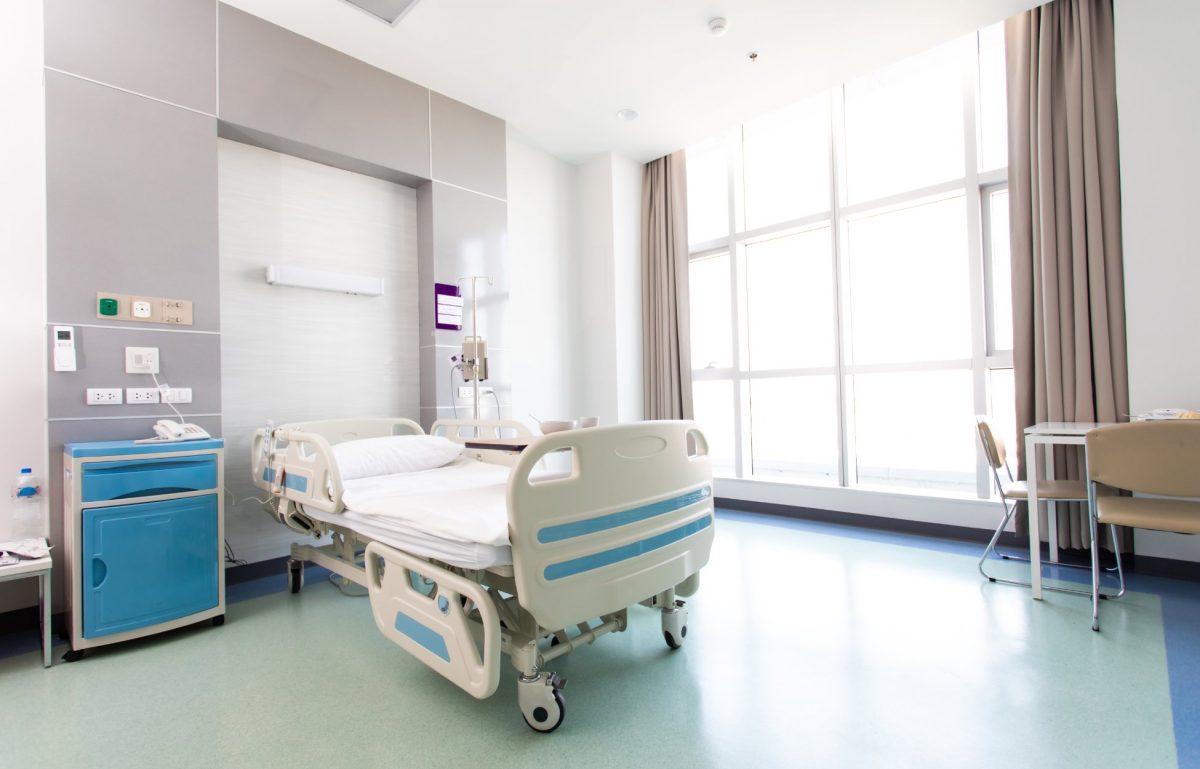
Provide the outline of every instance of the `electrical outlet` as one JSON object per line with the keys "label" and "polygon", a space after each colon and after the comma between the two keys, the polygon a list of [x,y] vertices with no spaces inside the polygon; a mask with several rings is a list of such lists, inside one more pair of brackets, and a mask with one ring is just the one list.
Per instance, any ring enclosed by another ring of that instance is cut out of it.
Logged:
{"label": "electrical outlet", "polygon": [[156,404],[160,402],[160,396],[159,391],[155,388],[126,388],[126,403],[131,404]]}
{"label": "electrical outlet", "polygon": [[87,405],[121,405],[123,401],[121,388],[86,388],[86,401]]}
{"label": "electrical outlet", "polygon": [[159,374],[159,348],[147,347],[125,347],[126,374]]}
{"label": "electrical outlet", "polygon": [[460,386],[458,389],[458,397],[461,399],[468,399],[473,398],[473,386]]}
{"label": "electrical outlet", "polygon": [[184,404],[188,404],[192,403],[192,388],[188,387],[170,387],[162,399],[164,403]]}

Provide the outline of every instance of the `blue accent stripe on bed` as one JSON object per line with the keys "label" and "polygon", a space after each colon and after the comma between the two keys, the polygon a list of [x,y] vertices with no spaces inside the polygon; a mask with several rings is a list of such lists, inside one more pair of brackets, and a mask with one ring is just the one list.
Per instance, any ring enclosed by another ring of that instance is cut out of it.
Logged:
{"label": "blue accent stripe on bed", "polygon": [[679,510],[707,499],[711,496],[711,488],[707,486],[692,492],[669,499],[627,510],[578,521],[550,526],[539,530],[537,537],[540,543],[550,543],[594,533],[645,520],[654,517]]}
{"label": "blue accent stripe on bed", "polygon": [[448,649],[444,638],[437,632],[417,620],[402,612],[397,612],[394,628],[446,662],[450,661]]}
{"label": "blue accent stripe on bed", "polygon": [[712,523],[712,515],[706,516],[677,528],[649,538],[615,548],[562,562],[548,565],[544,570],[544,577],[548,580],[556,580],[610,565],[642,555],[667,546],[708,528]]}
{"label": "blue accent stripe on bed", "polygon": [[[302,476],[294,475],[285,475],[284,482],[284,486],[302,493],[306,493],[308,483],[308,479]],[[275,468],[265,468],[263,472],[263,481],[269,483],[273,483],[275,476]]]}

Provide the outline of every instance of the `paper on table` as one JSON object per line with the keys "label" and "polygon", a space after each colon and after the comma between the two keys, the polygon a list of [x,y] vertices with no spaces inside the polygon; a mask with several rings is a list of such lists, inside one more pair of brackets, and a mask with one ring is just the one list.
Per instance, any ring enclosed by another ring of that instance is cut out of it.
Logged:
{"label": "paper on table", "polygon": [[28,539],[0,542],[0,553],[6,554],[29,560],[45,557],[50,554],[50,548],[44,538],[32,538]]}

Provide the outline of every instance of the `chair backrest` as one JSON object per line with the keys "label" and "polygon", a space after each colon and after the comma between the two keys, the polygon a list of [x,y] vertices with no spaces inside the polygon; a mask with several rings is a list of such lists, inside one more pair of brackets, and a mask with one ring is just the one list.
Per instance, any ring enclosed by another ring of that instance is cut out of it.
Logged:
{"label": "chair backrest", "polygon": [[1146,494],[1177,497],[1200,497],[1200,420],[1172,420],[1149,422],[1136,422],[1099,428],[1086,433],[1086,445],[1089,480],[1113,487]]}
{"label": "chair backrest", "polygon": [[1007,455],[1005,445],[1002,439],[996,436],[990,425],[988,417],[984,415],[976,415],[977,429],[985,456],[989,464],[994,470],[998,470],[1006,466]]}

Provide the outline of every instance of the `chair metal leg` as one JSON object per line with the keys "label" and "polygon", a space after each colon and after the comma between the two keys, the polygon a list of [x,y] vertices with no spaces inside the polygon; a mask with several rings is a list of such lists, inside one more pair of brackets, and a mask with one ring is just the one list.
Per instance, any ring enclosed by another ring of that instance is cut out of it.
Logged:
{"label": "chair metal leg", "polygon": [[1097,534],[1098,523],[1094,514],[1095,506],[1094,501],[1094,485],[1089,485],[1089,509],[1088,513],[1090,544],[1092,567],[1092,606],[1093,610],[1092,625],[1092,631],[1099,631],[1099,619],[1098,615],[1099,609],[1099,546]]}
{"label": "chair metal leg", "polygon": [[1110,524],[1109,529],[1116,561],[1116,568],[1120,583],[1120,591],[1114,596],[1109,596],[1113,598],[1120,598],[1126,593],[1126,586],[1122,566],[1121,555],[1116,526]]}

